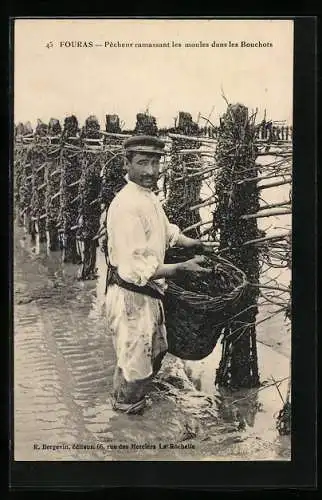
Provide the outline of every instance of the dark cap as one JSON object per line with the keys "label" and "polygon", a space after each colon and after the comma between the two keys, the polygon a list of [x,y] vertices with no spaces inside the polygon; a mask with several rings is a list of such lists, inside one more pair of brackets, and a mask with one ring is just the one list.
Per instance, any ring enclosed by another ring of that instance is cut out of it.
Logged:
{"label": "dark cap", "polygon": [[123,146],[126,152],[129,151],[141,153],[150,153],[164,155],[165,153],[164,151],[165,143],[161,140],[155,136],[139,135],[137,136],[133,136],[128,139],[124,140]]}

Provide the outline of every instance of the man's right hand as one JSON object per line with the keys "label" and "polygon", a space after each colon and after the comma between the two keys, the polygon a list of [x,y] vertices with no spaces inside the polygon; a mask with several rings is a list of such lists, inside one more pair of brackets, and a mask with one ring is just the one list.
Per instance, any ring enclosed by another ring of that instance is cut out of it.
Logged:
{"label": "man's right hand", "polygon": [[195,257],[179,264],[179,270],[185,272],[200,274],[208,274],[212,272],[211,268],[202,267],[202,264],[204,264],[206,260],[205,256],[195,256]]}

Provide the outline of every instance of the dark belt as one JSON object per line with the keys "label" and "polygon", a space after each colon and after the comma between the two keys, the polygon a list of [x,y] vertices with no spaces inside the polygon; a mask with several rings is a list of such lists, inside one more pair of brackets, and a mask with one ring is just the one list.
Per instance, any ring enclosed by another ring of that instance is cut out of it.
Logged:
{"label": "dark belt", "polygon": [[108,287],[115,284],[122,288],[132,291],[158,299],[163,300],[164,296],[162,293],[148,285],[140,286],[130,283],[122,279],[119,275],[115,266],[108,264],[106,280],[105,295]]}

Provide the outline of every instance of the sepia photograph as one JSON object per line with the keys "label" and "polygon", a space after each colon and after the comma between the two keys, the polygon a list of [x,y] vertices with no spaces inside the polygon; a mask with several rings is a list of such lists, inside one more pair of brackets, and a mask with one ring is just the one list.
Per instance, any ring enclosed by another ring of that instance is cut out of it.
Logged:
{"label": "sepia photograph", "polygon": [[285,19],[206,19],[20,18],[14,20],[13,73],[13,336],[13,460],[23,461],[291,461],[292,359],[292,197],[293,149],[293,21]]}

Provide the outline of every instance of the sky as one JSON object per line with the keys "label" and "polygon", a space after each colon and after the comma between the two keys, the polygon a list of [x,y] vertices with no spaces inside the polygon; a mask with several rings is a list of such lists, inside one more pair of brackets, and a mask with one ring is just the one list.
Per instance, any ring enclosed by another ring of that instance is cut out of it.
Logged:
{"label": "sky", "polygon": [[[228,106],[222,96],[222,90],[230,103],[240,102],[253,110],[258,109],[258,118],[262,119],[265,108],[267,119],[292,121],[293,65],[293,22],[289,20],[216,20],[78,19],[17,19],[15,23],[14,64],[14,123],[30,121],[34,127],[38,118],[47,123],[51,117],[61,120],[71,114],[75,114],[81,125],[89,115],[96,115],[103,128],[106,114],[118,114],[125,128],[132,129],[135,125],[136,114],[147,110],[157,118],[158,127],[173,126],[175,116],[181,111],[189,112],[196,121],[199,112],[216,124]],[[140,48],[134,43],[169,43],[169,47]],[[105,47],[105,42],[133,43],[130,48]],[[252,43],[260,42],[272,45],[267,47],[241,47],[241,41]],[[93,43],[93,47],[67,47],[69,42]],[[186,48],[185,43],[201,43],[209,47]],[[224,47],[213,46],[214,42],[228,45]],[[229,47],[229,41],[239,46]],[[173,47],[172,42],[181,46]],[[53,46],[46,48],[51,41]]]}

